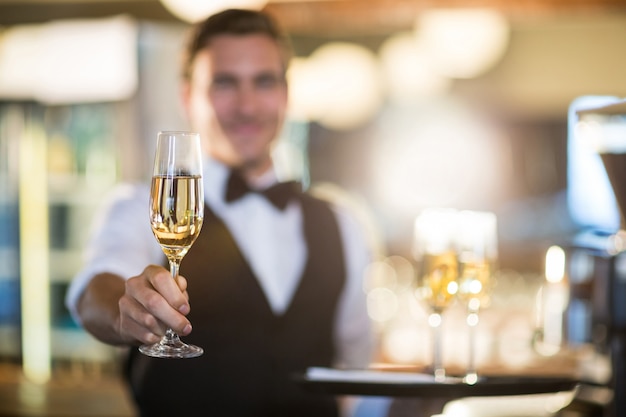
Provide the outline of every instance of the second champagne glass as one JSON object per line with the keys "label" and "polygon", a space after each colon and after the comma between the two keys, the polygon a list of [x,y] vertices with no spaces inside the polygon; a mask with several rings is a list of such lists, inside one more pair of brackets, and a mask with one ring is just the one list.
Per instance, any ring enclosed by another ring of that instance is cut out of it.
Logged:
{"label": "second champagne glass", "polygon": [[416,297],[427,305],[430,311],[428,321],[433,333],[433,356],[432,363],[434,376],[436,381],[443,381],[447,377],[442,360],[442,315],[444,311],[453,301],[458,288],[457,282],[458,270],[457,255],[455,249],[455,238],[456,210],[431,208],[422,211],[415,220],[413,248],[415,258],[418,264]]}
{"label": "second champagne glass", "polygon": [[[168,260],[172,277],[177,278],[181,261],[190,248],[200,232],[204,215],[204,204],[202,178],[202,162],[200,138],[197,133],[177,131],[165,131],[158,134],[152,181],[149,213],[152,230]],[[197,346],[185,344],[172,329],[167,329],[166,333],[160,341],[152,345],[144,345],[139,348],[140,352],[149,356],[163,358],[189,358],[203,355],[203,349]]]}
{"label": "second champagne glass", "polygon": [[491,291],[494,284],[493,277],[497,261],[497,230],[495,214],[489,212],[469,211],[459,211],[457,225],[457,246],[459,266],[458,291],[459,300],[463,302],[467,309],[466,319],[469,333],[468,348],[468,363],[464,381],[469,384],[474,384],[478,381],[478,377],[475,363],[476,349],[475,333],[479,320],[479,311],[488,304]]}

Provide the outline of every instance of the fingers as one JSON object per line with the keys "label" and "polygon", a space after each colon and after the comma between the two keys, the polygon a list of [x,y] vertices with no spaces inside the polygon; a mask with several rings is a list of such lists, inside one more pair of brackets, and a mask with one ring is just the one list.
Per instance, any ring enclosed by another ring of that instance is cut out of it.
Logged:
{"label": "fingers", "polygon": [[[179,275],[177,277],[177,281],[179,288],[183,293],[184,297],[188,305],[189,301],[189,295],[187,291],[187,281],[183,276]],[[187,315],[189,311],[188,310],[187,313],[182,313]],[[180,307],[179,310],[180,312]]]}
{"label": "fingers", "polygon": [[149,266],[140,275],[126,280],[125,293],[119,300],[120,320],[120,332],[125,338],[138,340],[143,343],[154,343],[164,334],[167,328],[171,328],[180,335],[188,335],[191,331],[191,325],[185,316],[190,310],[187,291],[187,281],[181,276],[175,281],[166,269],[156,266]]}
{"label": "fingers", "polygon": [[131,342],[138,341],[142,343],[149,344],[156,343],[165,332],[166,329],[163,323],[159,322],[154,316],[147,312],[144,307],[131,297],[124,295],[118,302],[119,308],[122,313],[120,319],[120,332],[123,337]]}
{"label": "fingers", "polygon": [[150,311],[161,307],[162,298],[164,298],[168,305],[185,315],[189,313],[189,305],[186,297],[183,292],[184,290],[180,288],[181,283],[186,290],[187,283],[185,279],[179,276],[174,280],[169,272],[163,268],[155,266],[149,266],[142,275],[146,275],[154,290],[162,297],[156,296],[148,298],[150,305],[146,306]]}

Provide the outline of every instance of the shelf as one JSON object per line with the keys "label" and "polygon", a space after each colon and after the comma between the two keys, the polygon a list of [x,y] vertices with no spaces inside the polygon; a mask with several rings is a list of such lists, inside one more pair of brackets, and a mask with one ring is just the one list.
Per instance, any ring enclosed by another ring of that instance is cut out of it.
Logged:
{"label": "shelf", "polygon": [[0,325],[0,356],[6,356],[19,357],[20,353],[20,336],[19,327],[16,325]]}
{"label": "shelf", "polygon": [[100,342],[85,331],[79,328],[75,329],[65,329],[53,328],[51,335],[51,346],[52,356],[56,359],[86,360],[92,362],[110,362],[116,360],[120,349]]}
{"label": "shelf", "polygon": [[60,181],[55,181],[54,185],[50,184],[48,192],[48,201],[50,205],[59,204],[77,206],[86,206],[91,207],[98,206],[104,195],[111,187],[111,185],[98,184],[94,185],[90,184],[85,178],[77,177],[73,177]]}
{"label": "shelf", "polygon": [[[81,267],[83,252],[89,233],[89,225],[104,197],[118,179],[117,138],[115,134],[126,122],[116,119],[121,107],[119,103],[97,103],[48,106],[38,103],[6,103],[0,106],[0,223],[4,226],[0,239],[0,356],[19,358],[24,362],[39,363],[65,359],[97,363],[109,363],[116,358],[116,348],[101,343],[73,323],[64,304],[67,287]],[[36,328],[50,325],[50,341],[50,357],[43,348],[41,358],[32,358],[38,354],[23,348],[23,343],[36,344],[39,338]],[[21,316],[23,308],[36,313]],[[24,343],[21,336],[33,337]],[[30,220],[20,224],[19,218]]]}
{"label": "shelf", "polygon": [[[79,328],[71,329],[61,329],[53,326],[51,334],[51,351],[54,359],[62,359],[104,363],[109,363],[118,359],[121,348],[110,346],[98,341],[92,336],[85,331]],[[0,356],[19,357],[21,343],[19,325],[0,325]]]}

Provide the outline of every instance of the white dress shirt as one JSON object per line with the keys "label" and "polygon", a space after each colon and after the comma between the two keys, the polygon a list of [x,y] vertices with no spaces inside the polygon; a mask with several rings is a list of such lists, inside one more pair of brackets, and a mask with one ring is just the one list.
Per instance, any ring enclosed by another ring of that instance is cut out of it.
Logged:
{"label": "white dress shirt", "polygon": [[[302,231],[302,209],[296,201],[290,202],[284,211],[277,209],[262,196],[252,192],[229,204],[223,200],[229,169],[215,160],[205,159],[203,174],[205,202],[227,226],[258,280],[275,314],[282,314],[287,308],[297,287],[307,259],[307,247]],[[67,293],[66,303],[75,320],[80,321],[76,312],[77,301],[90,279],[97,274],[106,272],[116,274],[126,279],[140,274],[148,264],[162,264],[164,254],[151,232],[148,214],[149,188],[144,184],[120,184],[113,191],[107,203],[97,215],[86,251],[84,267],[74,279]],[[361,227],[345,209],[333,206],[337,218],[343,245],[347,276],[340,302],[335,327],[335,338],[338,355],[338,366],[358,367],[369,364],[372,348],[372,337],[362,284],[364,270],[370,260],[370,253]],[[250,185],[256,188],[265,188],[276,182],[275,171],[271,170]]]}

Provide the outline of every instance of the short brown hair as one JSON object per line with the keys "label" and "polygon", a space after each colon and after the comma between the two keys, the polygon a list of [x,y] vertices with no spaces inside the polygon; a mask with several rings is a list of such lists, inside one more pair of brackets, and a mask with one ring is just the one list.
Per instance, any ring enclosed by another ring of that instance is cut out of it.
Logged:
{"label": "short brown hair", "polygon": [[233,35],[263,34],[267,35],[277,43],[282,52],[284,69],[287,69],[288,62],[291,57],[291,45],[288,36],[271,16],[264,12],[242,9],[228,9],[212,15],[206,19],[194,25],[189,35],[186,47],[184,51],[182,66],[182,75],[184,80],[189,80],[191,76],[191,67],[198,52],[205,48],[215,36],[228,34]]}

